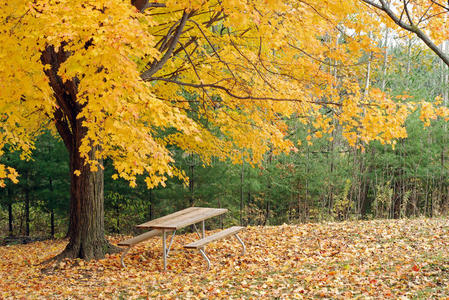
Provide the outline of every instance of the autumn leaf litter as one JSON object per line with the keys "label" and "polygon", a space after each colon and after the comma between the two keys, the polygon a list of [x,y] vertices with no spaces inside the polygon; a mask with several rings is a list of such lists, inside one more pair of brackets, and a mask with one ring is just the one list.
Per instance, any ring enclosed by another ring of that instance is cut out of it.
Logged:
{"label": "autumn leaf litter", "polygon": [[[133,248],[125,258],[126,268],[121,267],[119,253],[98,261],[70,260],[41,264],[64,249],[66,241],[45,241],[24,245],[0,246],[0,299],[32,298],[73,299],[108,298],[139,299],[154,298],[225,298],[244,299],[273,298],[288,299],[317,298],[340,299],[354,298],[371,299],[400,297],[404,299],[449,298],[449,220],[444,218],[429,219],[365,221],[287,226],[249,227],[241,235],[247,246],[247,253],[240,257],[241,247],[235,238],[219,241],[208,246],[207,251],[212,263],[211,271],[206,271],[206,264],[198,251],[185,250],[182,246],[196,238],[192,233],[175,237],[168,261],[168,272],[161,271],[161,238],[155,238]],[[111,237],[111,242],[116,243],[125,237]]]}

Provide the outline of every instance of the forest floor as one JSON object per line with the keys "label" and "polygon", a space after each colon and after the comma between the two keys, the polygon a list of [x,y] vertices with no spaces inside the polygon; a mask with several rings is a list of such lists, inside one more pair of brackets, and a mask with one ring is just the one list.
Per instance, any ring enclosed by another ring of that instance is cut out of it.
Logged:
{"label": "forest floor", "polygon": [[[167,272],[162,272],[161,238],[155,238],[132,249],[125,259],[126,269],[121,267],[118,253],[98,261],[67,260],[43,266],[42,262],[62,251],[67,241],[62,240],[51,240],[22,245],[0,246],[0,299],[17,298],[85,299],[98,298],[130,299],[163,298],[235,298],[251,299],[268,298],[288,299],[317,298],[342,299],[350,298],[373,299],[385,298],[422,299],[436,298],[449,299],[449,218],[436,219],[384,220],[299,225],[291,226],[250,227],[240,235],[247,245],[247,253],[240,258],[240,244],[234,238],[210,244],[207,251],[212,261],[212,268],[207,272],[205,263],[198,251],[185,250],[181,246],[195,239],[192,234],[177,236],[170,254]],[[115,243],[125,237],[111,237],[111,242]]]}

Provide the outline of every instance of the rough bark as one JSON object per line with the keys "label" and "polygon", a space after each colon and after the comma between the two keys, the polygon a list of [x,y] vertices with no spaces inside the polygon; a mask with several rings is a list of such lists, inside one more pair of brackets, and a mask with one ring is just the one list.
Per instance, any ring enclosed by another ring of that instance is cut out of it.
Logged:
{"label": "rough bark", "polygon": [[[70,213],[70,222],[68,235],[69,239],[69,243],[62,255],[66,257],[77,257],[85,259],[94,259],[103,258],[106,253],[111,252],[112,248],[109,244],[105,237],[104,230],[104,188],[103,181],[104,175],[101,169],[95,172],[90,170],[90,166],[85,164],[78,151],[84,130],[79,126],[80,132],[75,133],[74,146],[70,153],[71,190]],[[74,174],[74,170],[78,170],[82,173],[78,176]],[[91,159],[94,156],[95,148],[90,153]]]}
{"label": "rough bark", "polygon": [[[68,235],[69,242],[66,248],[57,258],[69,258],[96,259],[103,258],[105,254],[120,251],[106,240],[104,230],[104,202],[103,169],[93,172],[81,156],[79,150],[81,143],[87,132],[86,128],[81,125],[84,119],[77,117],[83,108],[76,100],[78,82],[76,78],[63,82],[57,74],[59,67],[71,54],[62,49],[56,50],[52,47],[48,47],[42,54],[41,59],[43,63],[52,67],[45,71],[53,90],[58,107],[54,113],[56,127],[69,153],[70,159],[71,194],[70,205],[70,219]],[[93,148],[89,154],[91,159],[95,157],[95,152],[98,148]],[[81,172],[79,176],[73,173],[77,170]]]}

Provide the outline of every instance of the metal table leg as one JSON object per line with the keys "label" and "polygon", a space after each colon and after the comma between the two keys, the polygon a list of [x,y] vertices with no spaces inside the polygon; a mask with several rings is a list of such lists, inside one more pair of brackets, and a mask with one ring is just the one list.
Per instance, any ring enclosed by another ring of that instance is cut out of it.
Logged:
{"label": "metal table leg", "polygon": [[[202,238],[204,239],[206,237],[205,232],[205,222],[203,219],[202,224]],[[206,247],[204,246],[202,250],[205,254],[206,252]],[[209,264],[209,269],[210,267],[210,262]]]}
{"label": "metal table leg", "polygon": [[172,234],[168,248],[166,250],[166,254],[168,258],[169,254],[173,241],[174,237],[176,233],[176,230],[174,230],[173,234]]}
{"label": "metal table leg", "polygon": [[203,219],[202,224],[202,238],[205,238],[205,222]]}
{"label": "metal table leg", "polygon": [[242,246],[242,250],[241,254],[242,256],[244,255],[246,251],[246,247],[244,243],[238,235],[239,234],[235,234],[235,236],[241,244]]}
{"label": "metal table leg", "polygon": [[208,266],[207,270],[209,270],[211,265],[210,261],[203,249],[200,248],[199,250],[203,257],[207,262]]}
{"label": "metal table leg", "polygon": [[197,224],[192,224],[193,227],[198,236],[199,239],[201,239],[201,236],[196,225]]}
{"label": "metal table leg", "polygon": [[124,262],[124,258],[125,256],[131,248],[131,246],[129,246],[129,247],[125,249],[121,256],[120,261],[121,261],[121,265],[125,268],[126,268],[126,266]]}
{"label": "metal table leg", "polygon": [[162,233],[163,239],[162,238],[163,248],[163,261],[164,271],[166,271],[167,259],[166,242],[166,230],[164,229],[162,229]]}

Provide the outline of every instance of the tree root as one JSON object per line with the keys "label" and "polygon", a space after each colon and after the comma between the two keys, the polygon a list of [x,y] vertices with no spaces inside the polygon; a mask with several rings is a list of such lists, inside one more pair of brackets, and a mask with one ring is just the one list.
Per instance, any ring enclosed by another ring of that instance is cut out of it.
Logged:
{"label": "tree root", "polygon": [[48,267],[49,269],[53,268],[54,263],[60,262],[65,259],[84,259],[88,261],[92,259],[100,259],[104,258],[106,254],[114,254],[119,253],[123,251],[123,249],[112,244],[108,240],[104,239],[104,241],[92,243],[87,247],[83,247],[79,242],[76,246],[74,243],[70,242],[62,252],[55,256],[44,261],[39,264],[42,265],[51,265],[42,269],[43,273]]}

